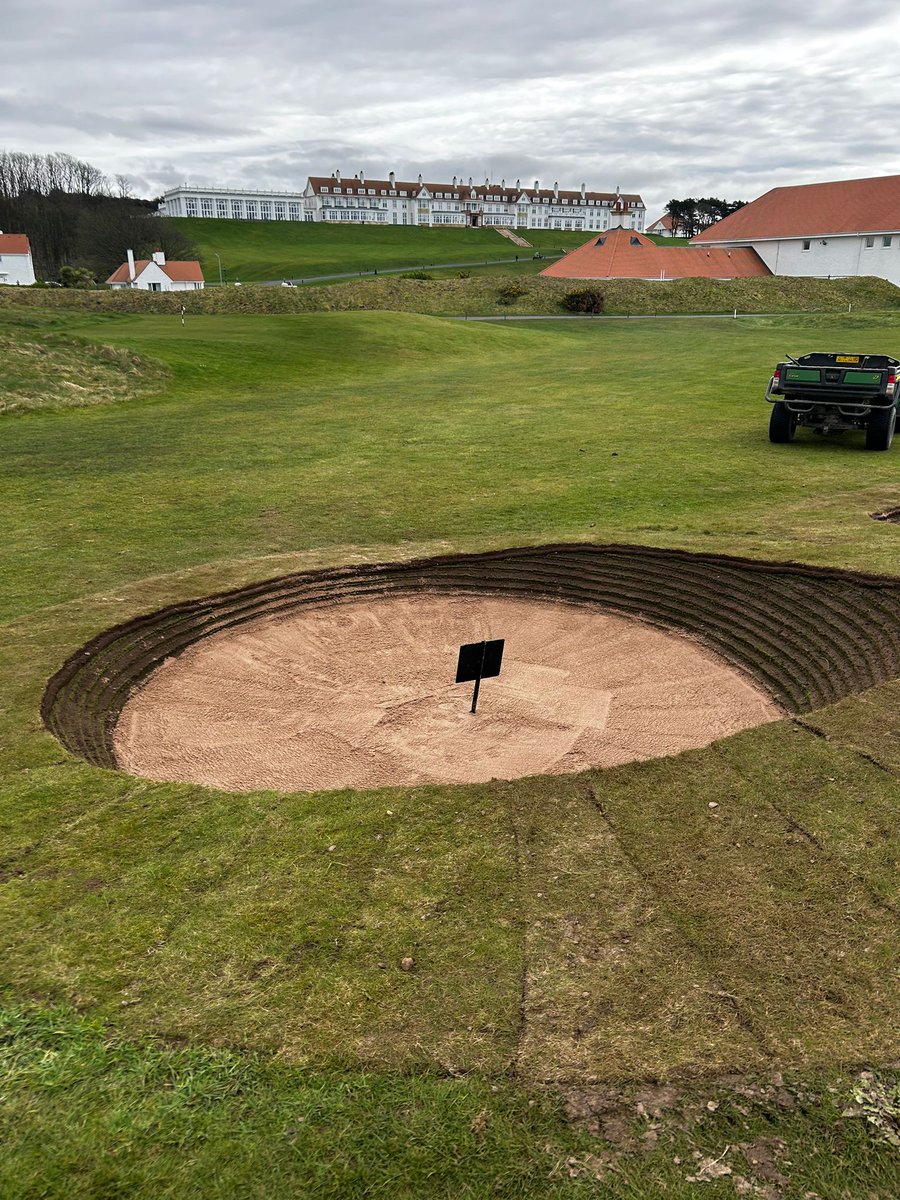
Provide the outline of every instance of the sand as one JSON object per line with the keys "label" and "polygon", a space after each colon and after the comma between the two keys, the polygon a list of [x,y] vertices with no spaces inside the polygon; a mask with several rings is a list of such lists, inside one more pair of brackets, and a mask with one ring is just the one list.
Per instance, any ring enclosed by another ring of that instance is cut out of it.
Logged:
{"label": "sand", "polygon": [[[415,595],[345,603],[262,620],[200,641],[176,658],[167,660],[126,702],[115,731],[115,755],[121,769],[150,779],[193,782],[235,790],[271,789],[297,791],[445,782],[465,783],[569,772],[676,753],[781,717],[779,708],[737,670],[689,639],[595,608],[553,602],[453,595]],[[507,639],[501,676],[483,682],[477,714],[469,713],[473,685],[453,683],[460,643],[500,637]]]}

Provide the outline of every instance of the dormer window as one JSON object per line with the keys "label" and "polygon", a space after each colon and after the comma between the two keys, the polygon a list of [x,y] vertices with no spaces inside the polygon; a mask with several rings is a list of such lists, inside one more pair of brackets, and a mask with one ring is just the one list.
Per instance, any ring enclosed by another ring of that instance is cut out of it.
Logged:
{"label": "dormer window", "polygon": [[368,190],[368,194],[374,196],[376,193],[375,189],[366,189]]}
{"label": "dormer window", "polygon": [[323,193],[328,193],[329,191],[329,187],[325,186],[324,185],[321,189],[322,194]]}
{"label": "dormer window", "polygon": [[335,187],[334,189],[334,193],[341,193],[342,189],[339,187]]}

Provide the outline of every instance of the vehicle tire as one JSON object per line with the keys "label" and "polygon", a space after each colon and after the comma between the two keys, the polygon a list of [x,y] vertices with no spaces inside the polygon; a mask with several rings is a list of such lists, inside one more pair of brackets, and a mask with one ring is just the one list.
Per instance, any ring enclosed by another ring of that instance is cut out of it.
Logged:
{"label": "vehicle tire", "polygon": [[889,409],[878,410],[872,413],[866,428],[866,450],[885,451],[889,449],[892,443],[896,426],[897,414],[897,409],[893,406]]}
{"label": "vehicle tire", "polygon": [[769,427],[769,440],[773,443],[787,443],[793,441],[795,434],[797,421],[796,416],[789,411],[783,402],[778,401],[773,404]]}

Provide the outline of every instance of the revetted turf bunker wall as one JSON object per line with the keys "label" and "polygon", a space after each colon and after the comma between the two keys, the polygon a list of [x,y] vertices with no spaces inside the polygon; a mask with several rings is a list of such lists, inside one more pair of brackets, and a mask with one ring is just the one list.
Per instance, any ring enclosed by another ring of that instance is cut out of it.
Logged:
{"label": "revetted turf bunker wall", "polygon": [[261,617],[287,615],[303,607],[329,605],[349,600],[424,591],[491,594],[598,605],[694,636],[752,677],[789,712],[805,712],[900,675],[900,580],[835,570],[624,545],[602,546],[576,544],[532,547],[469,555],[454,555],[403,563],[368,565],[296,574],[168,607],[106,631],[78,651],[48,683],[41,709],[45,725],[70,751],[99,766],[116,767],[112,734],[128,694],[160,664],[201,638]]}

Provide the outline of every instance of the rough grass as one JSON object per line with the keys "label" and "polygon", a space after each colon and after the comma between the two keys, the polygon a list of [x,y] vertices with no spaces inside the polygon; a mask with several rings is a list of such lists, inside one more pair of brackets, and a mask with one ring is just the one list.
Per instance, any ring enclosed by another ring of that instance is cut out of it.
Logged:
{"label": "rough grass", "polygon": [[[374,310],[461,316],[565,315],[562,300],[569,291],[585,285],[585,280],[560,280],[522,274],[474,274],[469,279],[439,278],[429,281],[390,276],[305,288],[251,287],[207,289],[196,293],[151,293],[135,291],[105,291],[0,289],[0,308],[74,309],[105,313],[180,313],[183,304],[190,314],[278,314]],[[900,290],[885,280],[865,277],[835,280],[766,277],[725,281],[690,279],[666,281],[602,280],[596,283],[604,296],[607,315],[664,315],[722,313],[838,312],[900,309]],[[501,300],[503,283],[514,281],[523,291],[512,305]]]}
{"label": "rough grass", "polygon": [[11,333],[0,334],[0,416],[42,409],[52,410],[109,404],[153,394],[161,389],[168,373],[162,364],[122,347],[86,344],[58,334],[45,334],[37,340],[26,339],[21,329]]}
{"label": "rough grass", "polygon": [[[900,332],[892,315],[494,327],[383,313],[196,317],[5,309],[4,336],[36,333],[95,339],[165,363],[171,373],[160,398],[52,414],[24,413],[3,427],[0,678],[0,981],[14,1002],[74,1005],[83,1013],[12,1014],[2,1095],[8,1196],[239,1194],[562,1196],[624,1196],[691,1195],[707,1158],[760,1185],[740,1145],[780,1137],[784,1197],[893,1197],[892,1165],[859,1118],[840,1118],[851,1086],[845,1063],[881,1066],[896,1058],[897,683],[679,757],[560,779],[318,795],[236,794],[134,779],[73,760],[40,726],[38,704],[45,680],[73,650],[102,628],[167,603],[304,567],[549,539],[642,542],[895,571],[897,527],[867,516],[900,501],[894,456],[865,454],[856,438],[769,446],[762,388],[776,358],[831,342],[891,352]],[[635,1080],[680,1079],[700,1120],[655,1125],[628,1100],[626,1128],[646,1153],[623,1156],[601,1134]],[[551,1089],[560,1086],[583,1131],[569,1129]],[[780,1103],[771,1071],[797,1081]],[[735,1190],[726,1177],[703,1190],[725,1198]]]}

